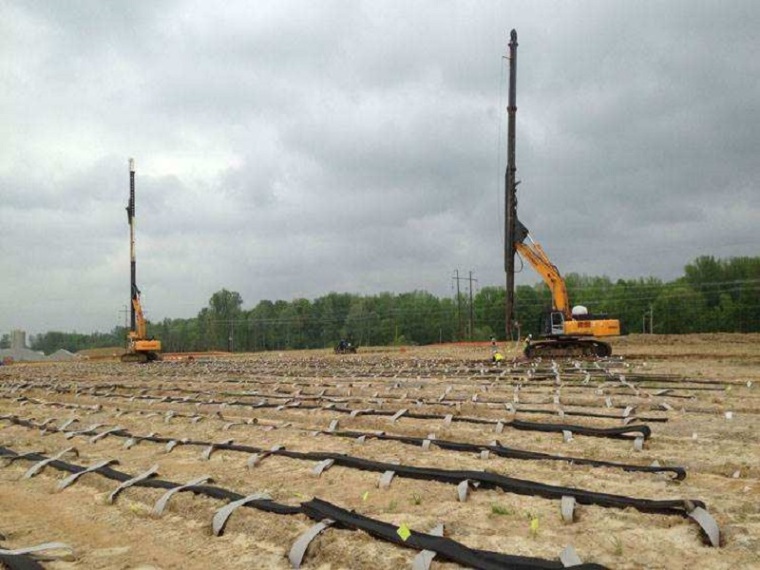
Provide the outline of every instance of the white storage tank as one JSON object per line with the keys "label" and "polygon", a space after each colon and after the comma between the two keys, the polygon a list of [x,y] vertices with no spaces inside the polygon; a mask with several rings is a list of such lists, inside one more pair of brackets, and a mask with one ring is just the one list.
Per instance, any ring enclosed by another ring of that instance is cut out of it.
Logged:
{"label": "white storage tank", "polygon": [[22,330],[11,330],[11,350],[18,350],[26,348],[26,332]]}

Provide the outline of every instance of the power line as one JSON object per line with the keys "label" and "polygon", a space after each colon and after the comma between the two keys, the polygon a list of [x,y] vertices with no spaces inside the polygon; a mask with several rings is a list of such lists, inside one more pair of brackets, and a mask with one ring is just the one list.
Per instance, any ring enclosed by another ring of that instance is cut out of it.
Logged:
{"label": "power line", "polygon": [[[372,309],[364,314],[352,316],[348,319],[348,312],[344,316],[339,314],[332,317],[317,316],[312,314],[289,317],[276,316],[272,317],[251,316],[232,319],[206,319],[205,323],[227,323],[231,320],[236,323],[289,324],[307,323],[312,324],[341,324],[350,321],[362,322],[407,316],[440,316],[451,317],[455,307],[436,307],[408,308],[392,307],[384,310]],[[617,295],[598,298],[584,299],[585,304],[596,304],[639,301],[646,302],[658,299],[678,299],[701,293],[696,290],[682,291],[667,291],[665,286],[661,291],[652,295],[633,296]],[[728,285],[742,283],[756,285],[752,287],[725,287],[712,292],[717,294],[724,293],[756,292],[760,290],[760,280],[714,282],[708,285]],[[526,300],[520,299],[518,294],[517,303],[523,307],[533,307],[544,306],[551,301],[549,295],[544,299]],[[487,307],[477,307],[476,299],[473,299],[473,305],[478,314],[488,310]],[[168,319],[172,322],[196,320],[197,316],[186,319]],[[589,290],[593,288],[577,288],[575,292]],[[468,277],[459,277],[460,280],[470,281]],[[472,282],[478,282],[473,277]]]}

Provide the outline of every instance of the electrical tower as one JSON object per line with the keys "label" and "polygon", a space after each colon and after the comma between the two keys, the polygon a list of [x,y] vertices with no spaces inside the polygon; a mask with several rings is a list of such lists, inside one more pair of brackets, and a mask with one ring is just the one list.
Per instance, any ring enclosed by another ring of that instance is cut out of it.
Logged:
{"label": "electrical tower", "polygon": [[459,270],[457,269],[452,280],[456,281],[457,293],[458,323],[459,329],[459,338],[463,338],[462,322],[461,299],[459,281],[469,281],[469,308],[468,331],[468,335],[467,336],[469,340],[473,340],[474,324],[473,286],[473,282],[477,283],[478,280],[473,278],[473,272],[469,271],[469,277],[459,277]]}

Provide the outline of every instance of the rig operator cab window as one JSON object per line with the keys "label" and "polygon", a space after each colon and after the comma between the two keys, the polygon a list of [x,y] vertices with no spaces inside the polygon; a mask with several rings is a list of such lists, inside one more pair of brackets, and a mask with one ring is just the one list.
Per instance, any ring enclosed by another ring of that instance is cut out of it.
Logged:
{"label": "rig operator cab window", "polygon": [[563,313],[558,311],[551,312],[551,335],[560,335],[564,333],[564,317]]}

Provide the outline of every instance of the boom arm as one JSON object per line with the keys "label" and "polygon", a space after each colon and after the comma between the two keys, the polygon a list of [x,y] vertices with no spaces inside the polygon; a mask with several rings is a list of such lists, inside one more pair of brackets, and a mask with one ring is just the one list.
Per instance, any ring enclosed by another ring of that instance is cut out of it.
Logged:
{"label": "boom arm", "polygon": [[527,235],[528,243],[521,241],[516,241],[515,246],[516,251],[539,273],[549,288],[552,296],[553,310],[560,311],[568,318],[572,317],[569,305],[569,301],[565,282],[556,266],[551,261],[541,246],[535,242]]}
{"label": "boom arm", "polygon": [[134,330],[130,332],[130,336],[136,340],[142,340],[146,339],[147,331],[146,323],[141,305],[139,291],[136,290],[133,294],[132,301],[132,305],[135,315],[136,325]]}

